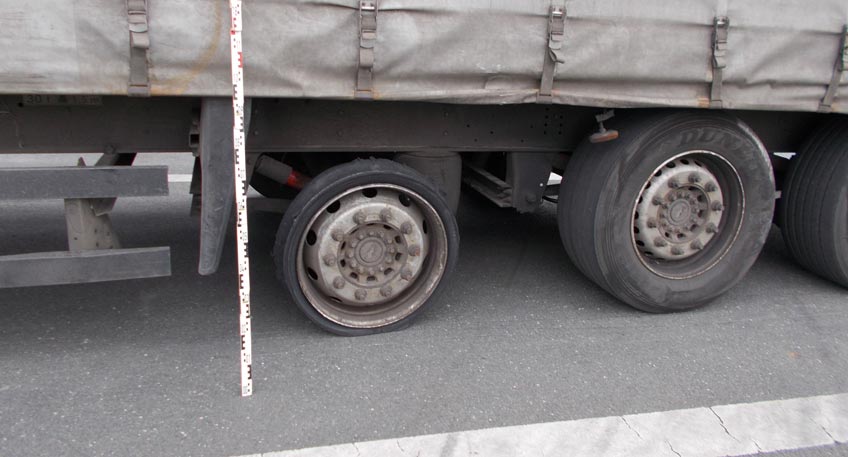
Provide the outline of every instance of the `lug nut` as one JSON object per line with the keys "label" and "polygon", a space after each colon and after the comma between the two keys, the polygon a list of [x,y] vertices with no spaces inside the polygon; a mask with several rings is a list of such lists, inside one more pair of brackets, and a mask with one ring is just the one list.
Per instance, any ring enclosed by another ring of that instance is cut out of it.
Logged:
{"label": "lug nut", "polygon": [[361,232],[357,234],[357,239],[362,240],[364,240],[366,238],[366,234]]}
{"label": "lug nut", "polygon": [[717,191],[717,187],[715,183],[709,182],[711,183],[706,184],[705,189],[706,192],[711,193]]}
{"label": "lug nut", "polygon": [[684,252],[682,248],[678,247],[673,247],[671,251],[672,255],[680,256],[684,254]]}
{"label": "lug nut", "polygon": [[380,272],[384,272],[386,268],[385,266],[381,265],[378,267],[378,271]]}
{"label": "lug nut", "polygon": [[658,227],[657,220],[653,218],[649,218],[647,222],[647,227],[652,229]]}
{"label": "lug nut", "polygon": [[690,248],[694,250],[701,250],[703,249],[703,245],[701,241],[699,240],[695,240],[690,244]]}
{"label": "lug nut", "polygon": [[363,211],[359,211],[354,214],[353,219],[356,224],[362,224],[366,221],[366,215]]}
{"label": "lug nut", "polygon": [[353,250],[352,249],[348,249],[345,253],[345,256],[348,258],[353,258],[354,254]]}
{"label": "lug nut", "polygon": [[392,293],[392,287],[387,285],[387,286],[382,287],[380,290],[380,294],[384,297],[389,297]]}
{"label": "lug nut", "polygon": [[341,242],[344,238],[344,233],[340,230],[336,230],[332,232],[332,237],[334,241]]}
{"label": "lug nut", "polygon": [[356,248],[358,246],[359,242],[358,240],[354,240],[349,244],[354,248]]}
{"label": "lug nut", "polygon": [[414,256],[419,256],[421,253],[421,248],[419,245],[415,244],[411,246],[410,246],[408,251],[409,255]]}
{"label": "lug nut", "polygon": [[706,227],[706,232],[710,234],[714,234],[718,232],[718,230],[715,224],[713,223],[709,223]]}
{"label": "lug nut", "polygon": [[659,206],[662,204],[662,200],[658,197],[654,197],[652,200],[652,204],[655,206]]}
{"label": "lug nut", "polygon": [[403,234],[407,235],[411,234],[413,230],[413,225],[409,222],[404,222],[401,226],[401,230]]}
{"label": "lug nut", "polygon": [[341,277],[337,277],[333,280],[333,284],[334,288],[338,289],[342,289],[343,288],[345,284],[345,280]]}
{"label": "lug nut", "polygon": [[366,270],[365,267],[361,266],[360,265],[357,269],[357,272],[360,274],[365,274]]}
{"label": "lug nut", "polygon": [[367,272],[369,276],[373,276],[376,272],[377,271],[373,268],[369,268],[367,271]]}
{"label": "lug nut", "polygon": [[407,280],[407,281],[411,279],[413,275],[411,269],[407,268],[403,268],[400,275],[403,280]]}
{"label": "lug nut", "polygon": [[358,289],[355,293],[355,297],[356,299],[361,301],[366,299],[367,297],[367,291],[363,289]]}
{"label": "lug nut", "polygon": [[391,246],[388,248],[388,252],[392,254],[396,253],[397,249],[393,246]]}
{"label": "lug nut", "polygon": [[688,179],[690,183],[695,184],[699,183],[701,182],[701,178],[698,174],[694,173],[691,173]]}
{"label": "lug nut", "polygon": [[718,212],[723,211],[724,208],[721,202],[714,202],[711,207],[712,210]]}
{"label": "lug nut", "polygon": [[673,189],[679,188],[680,186],[680,184],[678,180],[676,179],[672,179],[668,182],[668,186]]}
{"label": "lug nut", "polygon": [[657,247],[661,248],[667,246],[667,242],[663,239],[659,237],[657,237],[654,241],[654,245]]}
{"label": "lug nut", "polygon": [[368,232],[368,236],[373,237],[377,236],[376,235],[376,232],[372,230]]}
{"label": "lug nut", "polygon": [[331,266],[335,265],[336,261],[336,257],[330,254],[326,254],[328,255],[324,256],[323,260],[326,266]]}
{"label": "lug nut", "polygon": [[390,220],[392,216],[391,211],[390,209],[386,208],[380,212],[380,219],[384,222],[386,222]]}
{"label": "lug nut", "polygon": [[349,264],[351,267],[352,268],[357,268],[358,264],[359,263],[355,260],[351,260]]}
{"label": "lug nut", "polygon": [[392,264],[394,261],[394,257],[392,256],[387,256],[385,259],[385,263],[388,264]]}

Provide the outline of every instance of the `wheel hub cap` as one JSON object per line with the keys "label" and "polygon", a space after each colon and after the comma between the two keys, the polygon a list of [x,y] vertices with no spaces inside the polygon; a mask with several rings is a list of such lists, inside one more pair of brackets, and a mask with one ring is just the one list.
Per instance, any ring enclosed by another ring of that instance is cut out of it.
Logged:
{"label": "wheel hub cap", "polygon": [[724,206],[724,197],[716,178],[710,170],[696,160],[684,157],[670,162],[661,168],[646,184],[639,199],[634,216],[634,240],[637,250],[645,257],[660,260],[683,260],[691,257],[703,250],[718,233]]}
{"label": "wheel hub cap", "polygon": [[340,304],[357,307],[365,307],[383,304],[394,300],[408,289],[422,270],[429,244],[429,240],[424,223],[425,217],[415,205],[405,206],[399,192],[382,189],[377,196],[364,196],[361,192],[345,196],[339,201],[341,209],[335,212],[324,211],[313,223],[314,242],[309,244],[309,236],[304,247],[304,263],[313,284],[326,296]]}

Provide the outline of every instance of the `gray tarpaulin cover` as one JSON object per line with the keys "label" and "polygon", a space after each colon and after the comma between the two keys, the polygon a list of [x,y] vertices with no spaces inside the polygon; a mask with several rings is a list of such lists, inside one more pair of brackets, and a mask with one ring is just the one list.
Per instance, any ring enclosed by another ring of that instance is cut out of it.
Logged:
{"label": "gray tarpaulin cover", "polygon": [[[722,76],[724,108],[817,111],[833,77],[848,17],[848,0],[567,0],[563,50],[564,62],[557,64],[552,96],[554,103],[612,107],[653,106],[708,107],[713,73],[713,38],[715,17],[728,16],[727,64]],[[536,102],[546,58],[551,0],[382,0],[378,2],[373,89],[374,99],[496,104]],[[126,0],[0,0],[0,92],[10,94],[126,94],[131,65]],[[248,96],[353,99],[359,59],[359,2],[354,0],[246,0],[244,24],[246,87]],[[150,93],[154,96],[230,96],[229,15],[227,0],[148,0]],[[848,71],[837,88],[842,100],[848,99]],[[837,96],[834,111],[848,112],[848,105]]]}

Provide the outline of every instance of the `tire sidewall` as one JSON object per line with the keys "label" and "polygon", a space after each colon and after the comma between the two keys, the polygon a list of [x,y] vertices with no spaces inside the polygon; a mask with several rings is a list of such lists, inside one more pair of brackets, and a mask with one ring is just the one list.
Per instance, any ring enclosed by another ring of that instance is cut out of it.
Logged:
{"label": "tire sidewall", "polygon": [[[652,312],[683,310],[703,305],[735,285],[753,264],[764,243],[770,227],[774,206],[774,181],[770,161],[764,147],[750,130],[735,118],[724,116],[673,115],[642,132],[620,152],[623,156],[608,176],[595,218],[595,225],[599,232],[594,243],[601,273],[610,290],[632,306]],[[686,279],[670,279],[654,273],[642,263],[632,243],[632,217],[635,203],[649,177],[665,162],[675,156],[690,151],[707,151],[717,154],[735,168],[744,193],[744,212],[737,236],[722,258],[708,270]]]}
{"label": "tire sidewall", "polygon": [[[356,161],[336,166],[321,174],[301,191],[286,211],[278,231],[274,251],[278,277],[285,284],[298,308],[313,322],[324,330],[343,336],[357,336],[389,332],[405,328],[431,305],[455,267],[458,256],[459,238],[456,220],[444,197],[428,179],[413,169],[389,160],[370,159]],[[354,328],[341,325],[328,319],[313,307],[301,289],[297,275],[298,251],[301,236],[308,227],[314,215],[340,194],[354,187],[377,183],[398,185],[416,193],[431,204],[442,221],[446,232],[448,249],[445,268],[441,278],[426,301],[409,315],[398,321],[378,328]]]}

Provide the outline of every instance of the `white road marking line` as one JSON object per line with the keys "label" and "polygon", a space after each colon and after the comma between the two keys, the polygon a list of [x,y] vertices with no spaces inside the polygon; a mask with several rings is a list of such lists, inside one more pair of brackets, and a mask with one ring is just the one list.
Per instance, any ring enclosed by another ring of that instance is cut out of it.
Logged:
{"label": "white road marking line", "polygon": [[765,452],[800,449],[848,442],[848,393],[793,399],[689,409],[498,428],[382,440],[259,454],[243,457],[410,457],[441,457],[473,455],[487,457],[540,456],[603,457],[607,456],[694,457],[740,456]]}
{"label": "white road marking line", "polygon": [[190,183],[192,179],[192,174],[169,174],[168,177],[169,182],[176,183]]}

